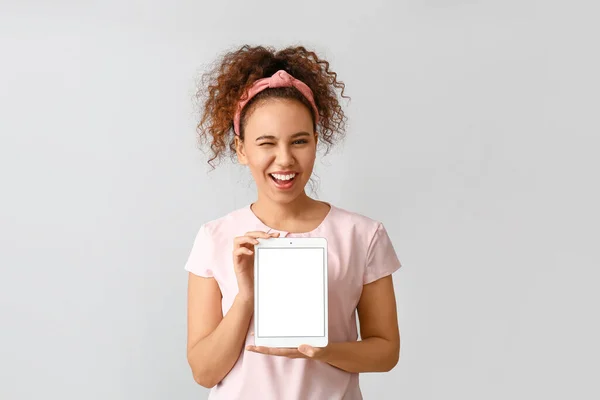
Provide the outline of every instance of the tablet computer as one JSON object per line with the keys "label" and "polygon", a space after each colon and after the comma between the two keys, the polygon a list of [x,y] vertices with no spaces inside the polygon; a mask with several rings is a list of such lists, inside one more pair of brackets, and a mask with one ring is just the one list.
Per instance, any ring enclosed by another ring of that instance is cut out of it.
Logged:
{"label": "tablet computer", "polygon": [[325,347],[328,343],[328,285],[327,242],[325,238],[280,238],[258,239],[259,244],[255,245],[254,266],[254,288],[255,292],[254,311],[254,338],[256,346],[296,348],[305,343],[314,347]]}

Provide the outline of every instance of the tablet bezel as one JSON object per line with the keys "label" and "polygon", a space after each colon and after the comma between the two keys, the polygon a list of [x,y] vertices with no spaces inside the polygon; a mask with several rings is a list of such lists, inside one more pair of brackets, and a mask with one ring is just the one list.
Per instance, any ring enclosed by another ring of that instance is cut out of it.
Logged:
{"label": "tablet bezel", "polygon": [[[254,330],[254,340],[256,346],[261,346],[281,348],[296,348],[303,344],[305,344],[315,347],[326,347],[328,343],[328,279],[327,242],[326,238],[320,237],[315,237],[287,238],[270,238],[268,239],[258,238],[259,244],[254,245]],[[258,325],[260,317],[258,313],[259,296],[257,283],[259,266],[258,263],[258,257],[259,249],[266,249],[268,248],[316,248],[323,249],[324,259],[324,272],[323,276],[324,290],[324,319],[325,323],[324,336],[315,336],[307,337],[303,336],[285,337],[262,337],[258,336]]]}

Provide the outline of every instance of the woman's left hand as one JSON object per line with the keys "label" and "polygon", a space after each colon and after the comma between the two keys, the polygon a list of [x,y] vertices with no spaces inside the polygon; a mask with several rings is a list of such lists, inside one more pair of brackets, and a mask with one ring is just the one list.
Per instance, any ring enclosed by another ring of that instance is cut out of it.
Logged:
{"label": "woman's left hand", "polygon": [[302,345],[297,348],[277,348],[258,346],[249,345],[245,347],[247,351],[251,351],[257,353],[269,355],[280,356],[291,358],[305,358],[309,359],[322,360],[327,352],[328,346],[322,348],[318,347],[314,347],[307,345]]}

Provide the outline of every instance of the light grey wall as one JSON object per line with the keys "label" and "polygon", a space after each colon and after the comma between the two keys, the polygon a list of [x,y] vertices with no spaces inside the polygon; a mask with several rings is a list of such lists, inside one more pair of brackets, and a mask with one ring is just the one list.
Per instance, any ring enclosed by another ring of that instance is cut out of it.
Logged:
{"label": "light grey wall", "polygon": [[295,5],[272,1],[125,2],[113,0],[88,4],[72,1],[1,1],[0,6],[0,268],[0,399],[203,399],[209,392],[193,382],[185,357],[186,274],[183,267],[199,224],[253,201],[255,194],[249,173],[227,164],[208,176],[202,153],[196,149],[191,97],[198,72],[221,51],[244,43],[283,46],[300,43],[317,50],[347,84],[348,141],[318,164],[319,198],[385,222],[404,266],[395,277],[402,342],[401,361],[391,373],[362,375],[361,384],[366,399],[580,399],[598,397],[598,322],[599,234],[598,146],[600,98],[597,3],[578,1],[306,1]]}

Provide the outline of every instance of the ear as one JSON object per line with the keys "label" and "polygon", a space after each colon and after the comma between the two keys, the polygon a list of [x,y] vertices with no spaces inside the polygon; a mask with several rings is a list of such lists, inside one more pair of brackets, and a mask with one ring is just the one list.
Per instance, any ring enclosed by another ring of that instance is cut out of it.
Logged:
{"label": "ear", "polygon": [[317,132],[314,133],[315,143],[318,144],[318,136]]}
{"label": "ear", "polygon": [[235,145],[238,162],[243,165],[247,165],[247,157],[245,151],[244,143],[240,140],[239,136],[236,135],[235,139]]}

